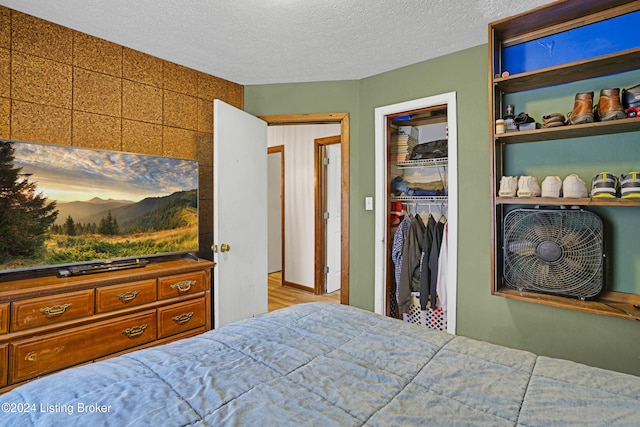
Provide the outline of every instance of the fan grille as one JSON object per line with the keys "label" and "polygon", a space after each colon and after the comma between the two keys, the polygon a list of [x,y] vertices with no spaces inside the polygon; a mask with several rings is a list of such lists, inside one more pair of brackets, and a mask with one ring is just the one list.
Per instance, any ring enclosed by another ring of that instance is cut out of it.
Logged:
{"label": "fan grille", "polygon": [[603,288],[603,232],[602,221],[594,213],[583,210],[514,209],[507,214],[504,219],[503,273],[506,284],[514,289],[541,292],[584,299],[595,297]]}

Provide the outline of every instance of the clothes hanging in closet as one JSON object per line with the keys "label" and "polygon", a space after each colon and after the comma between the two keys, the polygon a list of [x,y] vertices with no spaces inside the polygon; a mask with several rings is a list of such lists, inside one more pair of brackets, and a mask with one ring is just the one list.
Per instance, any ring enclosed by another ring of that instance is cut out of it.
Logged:
{"label": "clothes hanging in closet", "polygon": [[415,292],[419,291],[420,285],[420,261],[422,254],[422,243],[424,238],[424,234],[426,229],[421,217],[415,214],[411,219],[407,235],[404,241],[401,268],[400,280],[398,286],[398,305],[400,313],[407,313],[411,302],[411,292]]}
{"label": "clothes hanging in closet", "polygon": [[392,246],[391,257],[395,267],[394,271],[395,275],[395,290],[394,294],[396,302],[399,301],[399,291],[403,253],[404,243],[406,239],[411,222],[409,215],[404,215],[404,217],[400,223],[395,233]]}
{"label": "clothes hanging in closet", "polygon": [[443,308],[446,303],[447,238],[446,227],[446,220],[443,216],[438,222],[430,213],[425,225],[420,215],[405,217],[395,233],[392,251],[392,260],[395,266],[396,290],[396,296],[400,313],[407,314],[412,301],[412,292],[420,292],[420,310]]}
{"label": "clothes hanging in closet", "polygon": [[428,219],[422,247],[420,281],[420,306],[421,310],[426,310],[429,302],[432,309],[436,309],[436,291],[438,272],[438,260],[444,227],[444,223],[435,221],[434,217],[430,214]]}
{"label": "clothes hanging in closet", "polygon": [[438,271],[436,287],[437,300],[438,306],[446,312],[447,302],[447,285],[448,277],[447,279],[448,261],[448,223],[443,223],[443,229],[444,227],[438,262]]}

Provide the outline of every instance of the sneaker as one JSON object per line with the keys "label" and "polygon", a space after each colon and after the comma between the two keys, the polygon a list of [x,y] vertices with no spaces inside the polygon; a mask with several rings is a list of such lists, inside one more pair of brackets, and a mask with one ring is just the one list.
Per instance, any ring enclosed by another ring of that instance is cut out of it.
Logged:
{"label": "sneaker", "polygon": [[615,176],[607,172],[602,172],[592,178],[592,183],[591,198],[616,198],[617,194],[618,184],[618,178]]}
{"label": "sneaker", "polygon": [[562,179],[558,176],[547,176],[543,181],[541,187],[541,196],[544,197],[559,198],[562,186]]}
{"label": "sneaker", "polygon": [[640,198],[640,172],[630,172],[627,174],[622,174],[620,177],[620,188],[621,198]]}
{"label": "sneaker", "polygon": [[540,187],[535,177],[531,176],[521,176],[518,182],[518,189],[517,193],[518,197],[536,197],[540,195]]}
{"label": "sneaker", "polygon": [[516,193],[518,185],[517,177],[513,176],[503,176],[500,182],[499,197],[516,197]]}
{"label": "sneaker", "polygon": [[588,194],[585,182],[576,174],[571,174],[567,176],[563,182],[563,197],[568,198],[584,198],[588,197]]}
{"label": "sneaker", "polygon": [[625,109],[636,107],[640,107],[640,84],[628,89],[623,89],[622,94],[622,103]]}

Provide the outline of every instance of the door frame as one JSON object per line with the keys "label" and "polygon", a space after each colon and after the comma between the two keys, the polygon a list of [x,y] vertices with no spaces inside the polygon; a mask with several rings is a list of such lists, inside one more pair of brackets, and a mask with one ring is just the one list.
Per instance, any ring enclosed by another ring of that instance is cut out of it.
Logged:
{"label": "door frame", "polygon": [[442,105],[447,105],[448,161],[448,210],[447,214],[448,228],[447,304],[447,331],[452,334],[456,333],[457,279],[458,204],[457,142],[457,114],[456,91],[375,108],[375,192],[376,196],[375,209],[375,252],[374,265],[376,265],[374,281],[374,311],[379,314],[385,315],[387,310],[386,303],[386,285],[389,274],[387,270],[388,230],[387,214],[388,210],[388,141],[389,135],[387,117],[400,113],[424,109],[435,106]]}
{"label": "door frame", "polygon": [[326,166],[324,160],[326,153],[326,145],[341,144],[340,135],[314,139],[314,168],[315,224],[315,262],[314,285],[314,292],[317,296],[326,292],[326,255],[327,251],[326,244],[326,221],[323,215],[327,208]]}
{"label": "door frame", "polygon": [[349,202],[350,198],[349,189],[350,180],[349,169],[349,113],[319,113],[315,114],[289,114],[257,116],[261,119],[267,122],[268,126],[273,126],[315,124],[340,124],[341,152],[341,169],[342,173],[341,180],[341,233],[342,237],[341,246],[341,285],[340,296],[341,304],[349,305]]}
{"label": "door frame", "polygon": [[281,227],[280,225],[281,233],[280,232],[281,239],[281,265],[282,285],[284,285],[285,257],[285,209],[284,211],[285,203],[285,154],[284,145],[267,147],[267,155],[276,153],[280,153],[281,157],[280,168],[280,175],[281,213]]}

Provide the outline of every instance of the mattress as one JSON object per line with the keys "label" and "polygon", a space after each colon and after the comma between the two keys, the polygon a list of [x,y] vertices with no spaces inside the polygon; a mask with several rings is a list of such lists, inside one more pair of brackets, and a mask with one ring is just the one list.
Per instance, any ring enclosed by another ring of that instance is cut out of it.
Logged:
{"label": "mattress", "polygon": [[633,376],[533,354],[428,329],[348,306],[328,303],[311,303],[278,310],[193,337],[67,370],[32,381],[0,396],[0,424],[19,426],[302,426],[341,426],[484,425],[491,426],[640,425],[640,377]]}

